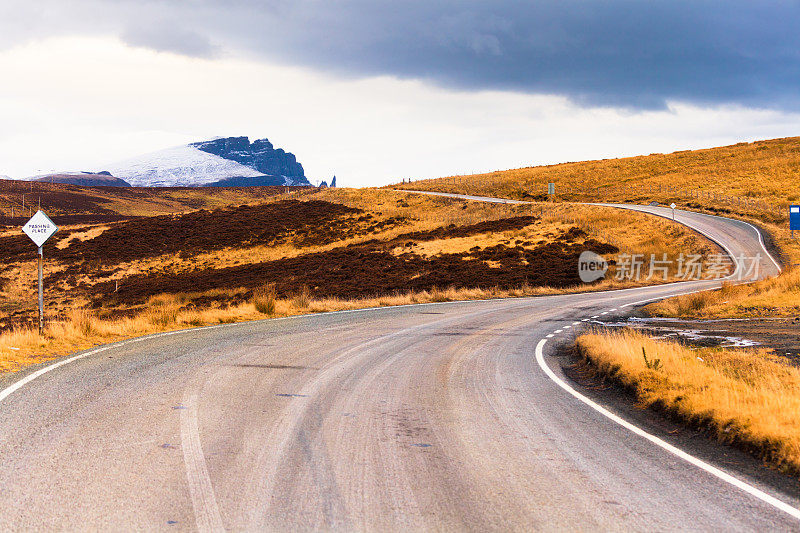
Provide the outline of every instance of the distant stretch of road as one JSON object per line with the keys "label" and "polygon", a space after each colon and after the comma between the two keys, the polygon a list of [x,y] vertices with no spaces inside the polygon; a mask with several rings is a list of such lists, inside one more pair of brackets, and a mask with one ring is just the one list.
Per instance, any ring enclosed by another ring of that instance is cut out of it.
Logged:
{"label": "distant stretch of road", "polygon": [[[555,349],[595,319],[623,316],[642,302],[716,286],[717,280],[609,292],[411,306],[325,314],[211,327],[140,338],[88,351],[49,370],[44,366],[5,379],[0,391],[0,530],[131,530],[491,530],[797,530],[800,526],[798,491],[743,455],[641,414],[596,387],[583,388],[568,377],[561,366],[570,362]],[[735,256],[763,254],[761,276],[778,272],[753,227],[734,221],[678,210],[676,219],[705,233]],[[667,216],[663,208],[626,206]]]}

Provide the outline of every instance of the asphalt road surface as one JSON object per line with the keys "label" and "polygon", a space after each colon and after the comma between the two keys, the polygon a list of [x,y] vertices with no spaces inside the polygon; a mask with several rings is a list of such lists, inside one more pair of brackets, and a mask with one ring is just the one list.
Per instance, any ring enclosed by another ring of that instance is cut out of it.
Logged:
{"label": "asphalt road surface", "polygon": [[[800,530],[798,493],[793,484],[733,451],[697,438],[686,438],[570,380],[555,349],[593,318],[627,314],[638,302],[706,288],[719,282],[693,282],[613,292],[414,306],[317,315],[211,327],[132,340],[87,352],[50,370],[45,366],[6,378],[0,386],[0,527],[5,530],[415,530]],[[680,211],[677,217],[722,243],[732,255],[765,253],[755,229],[744,224]],[[774,274],[778,267],[765,256],[760,275]]]}

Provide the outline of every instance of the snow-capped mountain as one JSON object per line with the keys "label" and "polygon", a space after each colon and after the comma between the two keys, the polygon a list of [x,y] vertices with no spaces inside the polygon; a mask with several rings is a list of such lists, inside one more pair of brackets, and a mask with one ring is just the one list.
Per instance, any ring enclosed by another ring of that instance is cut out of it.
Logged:
{"label": "snow-capped mountain", "polygon": [[238,186],[261,185],[310,185],[294,155],[281,149],[275,149],[267,139],[256,140],[251,144],[247,137],[228,137],[165,149],[108,165],[103,169],[135,186]]}

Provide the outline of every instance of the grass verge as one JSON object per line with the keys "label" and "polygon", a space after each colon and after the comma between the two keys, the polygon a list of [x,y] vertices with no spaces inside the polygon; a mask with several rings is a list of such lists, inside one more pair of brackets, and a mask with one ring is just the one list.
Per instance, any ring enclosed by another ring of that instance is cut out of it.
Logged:
{"label": "grass verge", "polygon": [[579,354],[597,373],[632,390],[641,406],[664,411],[694,426],[709,430],[719,441],[739,445],[780,470],[795,475],[800,475],[800,427],[797,423],[797,415],[800,411],[800,371],[766,350],[737,350],[713,348],[691,349],[676,343],[654,340],[636,331],[624,330],[616,332],[601,332],[582,335],[575,341]]}
{"label": "grass verge", "polygon": [[748,284],[733,285],[726,284],[719,290],[680,296],[648,305],[645,310],[650,316],[692,318],[731,318],[754,317],[787,317],[800,316],[800,268],[795,267],[779,276]]}

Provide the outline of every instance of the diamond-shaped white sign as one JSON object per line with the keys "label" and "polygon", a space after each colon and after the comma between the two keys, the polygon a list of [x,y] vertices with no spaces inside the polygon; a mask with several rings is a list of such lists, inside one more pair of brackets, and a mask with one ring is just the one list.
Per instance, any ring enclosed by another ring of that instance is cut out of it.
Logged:
{"label": "diamond-shaped white sign", "polygon": [[671,203],[670,206],[673,210],[674,209],[677,207],[675,203]]}
{"label": "diamond-shaped white sign", "polygon": [[43,211],[39,210],[22,228],[24,233],[28,235],[31,240],[39,247],[40,247],[54,234],[58,231],[58,228]]}

